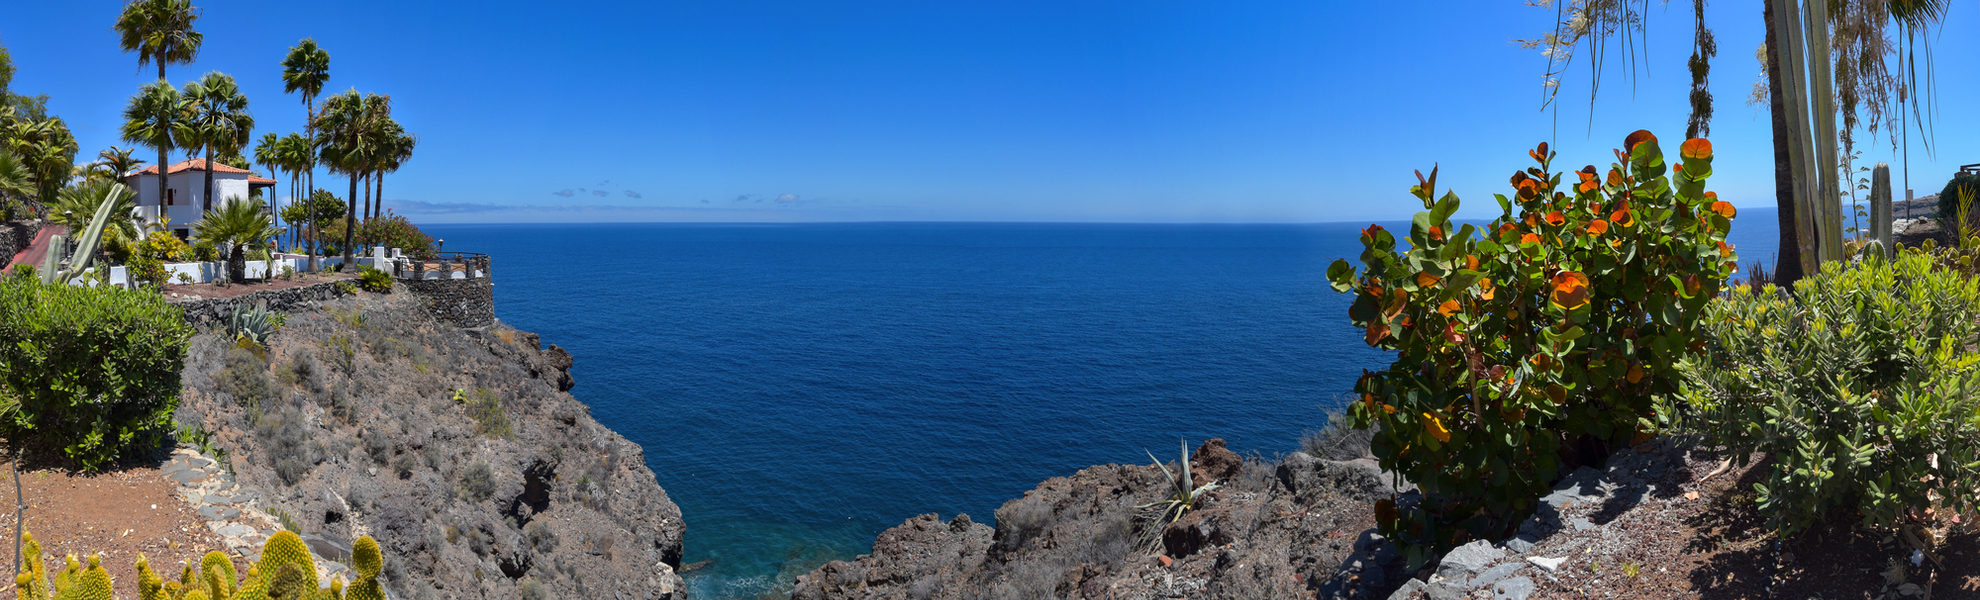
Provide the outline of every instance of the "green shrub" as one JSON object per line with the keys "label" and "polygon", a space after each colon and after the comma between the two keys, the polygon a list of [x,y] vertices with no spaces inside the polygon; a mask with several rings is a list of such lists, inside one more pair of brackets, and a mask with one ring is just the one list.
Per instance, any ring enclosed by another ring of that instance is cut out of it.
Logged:
{"label": "green shrub", "polygon": [[389,293],[392,288],[393,281],[389,272],[359,264],[358,268],[360,273],[359,282],[360,286],[367,291],[378,293]]}
{"label": "green shrub", "polygon": [[220,260],[220,253],[218,247],[209,240],[201,239],[195,241],[191,247],[191,251],[193,260],[201,262],[214,262]]}
{"label": "green shrub", "polygon": [[483,461],[475,461],[463,473],[460,485],[461,494],[463,498],[472,502],[479,502],[487,499],[493,495],[496,485],[491,466]]}
{"label": "green shrub", "polygon": [[456,401],[464,405],[465,411],[476,423],[476,434],[490,437],[505,438],[513,435],[504,406],[495,392],[486,388],[477,388],[470,396],[462,391],[456,391]]}
{"label": "green shrub", "polygon": [[158,294],[105,286],[92,288],[40,283],[38,279],[17,276],[0,279],[0,385],[18,409],[0,424],[8,436],[26,435],[56,446],[86,469],[99,469],[125,450],[150,441],[155,434],[170,434],[180,386],[180,374],[192,330],[184,321],[181,310],[166,303]]}
{"label": "green shrub", "polygon": [[1685,360],[1684,407],[1693,412],[1687,421],[1742,462],[1753,451],[1766,452],[1775,461],[1765,484],[1756,484],[1760,505],[1786,533],[1801,530],[1835,508],[1858,510],[1865,524],[1887,527],[1930,508],[1973,514],[1980,481],[1980,354],[1969,349],[1980,330],[1980,280],[1934,267],[1931,256],[1912,248],[1893,261],[1824,264],[1820,273],[1796,282],[1792,296],[1771,285],[1758,292],[1739,289],[1712,303],[1700,325],[1709,340],[1709,356]]}
{"label": "green shrub", "polygon": [[1684,164],[1670,177],[1655,136],[1641,130],[1630,135],[1605,176],[1589,165],[1569,184],[1547,169],[1553,157],[1544,143],[1529,154],[1539,165],[1513,174],[1514,198],[1497,197],[1503,213],[1482,232],[1449,220],[1460,204],[1455,194],[1435,197],[1435,171],[1411,190],[1428,211],[1415,214],[1406,249],[1399,251],[1394,236],[1377,225],[1363,230],[1362,272],[1339,260],[1328,271],[1335,290],[1356,294],[1349,315],[1370,345],[1396,354],[1397,360],[1381,371],[1365,372],[1354,388],[1361,398],[1349,408],[1355,428],[1378,427],[1370,448],[1383,469],[1398,472],[1423,489],[1424,502],[1403,508],[1386,499],[1375,506],[1381,532],[1399,542],[1411,568],[1468,538],[1494,538],[1509,534],[1552,483],[1566,449],[1621,445],[1655,429],[1652,396],[1676,391],[1677,359],[1700,346],[1691,328],[1698,314],[1735,268],[1735,255],[1724,239],[1735,210],[1702,188],[1711,171],[1711,146],[1702,138],[1683,144]]}

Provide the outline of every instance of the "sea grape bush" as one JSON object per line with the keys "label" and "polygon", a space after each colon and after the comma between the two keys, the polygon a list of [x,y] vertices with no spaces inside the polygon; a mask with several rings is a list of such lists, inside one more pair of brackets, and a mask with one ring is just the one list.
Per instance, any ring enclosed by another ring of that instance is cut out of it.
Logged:
{"label": "sea grape bush", "polygon": [[192,332],[179,308],[169,304],[157,293],[105,286],[89,287],[42,283],[39,279],[17,275],[0,279],[0,396],[14,407],[0,423],[0,433],[31,437],[58,448],[89,471],[101,468],[125,451],[171,431],[171,416],[177,407],[183,361]]}
{"label": "sea grape bush", "polygon": [[1708,341],[1706,355],[1687,357],[1681,364],[1685,382],[1680,409],[1690,409],[1689,422],[1743,463],[1752,451],[1766,452],[1775,462],[1765,483],[1755,485],[1761,507],[1786,534],[1803,529],[1833,509],[1856,509],[1867,526],[1893,527],[1927,515],[1974,514],[1980,491],[1980,354],[1969,349],[1980,336],[1980,279],[1936,265],[1931,253],[1908,248],[1892,261],[1872,256],[1847,265],[1826,262],[1819,274],[1795,282],[1793,295],[1770,285],[1758,291],[1737,289],[1709,306],[1699,324]]}
{"label": "sea grape bush", "polygon": [[1538,164],[1512,174],[1513,197],[1497,196],[1502,214],[1483,229],[1450,220],[1460,205],[1456,194],[1435,195],[1436,170],[1410,189],[1428,210],[1415,214],[1405,249],[1380,225],[1363,230],[1362,270],[1337,260],[1327,273],[1335,290],[1356,295],[1349,314],[1369,345],[1397,353],[1395,363],[1360,377],[1350,415],[1356,428],[1379,427],[1371,446],[1383,469],[1398,472],[1423,489],[1425,501],[1412,507],[1382,500],[1375,509],[1382,532],[1401,543],[1412,566],[1466,539],[1508,535],[1552,482],[1567,448],[1638,441],[1656,426],[1652,396],[1676,391],[1677,363],[1704,345],[1692,331],[1697,317],[1735,268],[1736,254],[1724,240],[1736,210],[1703,188],[1711,173],[1712,145],[1700,138],[1682,144],[1683,163],[1669,171],[1656,137],[1642,130],[1628,136],[1606,173],[1588,165],[1568,179],[1548,171],[1554,155],[1544,143],[1528,153]]}

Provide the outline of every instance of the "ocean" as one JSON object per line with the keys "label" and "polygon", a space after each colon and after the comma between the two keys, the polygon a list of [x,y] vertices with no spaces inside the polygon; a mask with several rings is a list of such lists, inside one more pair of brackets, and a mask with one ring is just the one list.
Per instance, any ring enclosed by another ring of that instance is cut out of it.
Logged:
{"label": "ocean", "polygon": [[[600,422],[644,446],[648,463],[688,522],[684,562],[710,562],[685,576],[697,599],[753,598],[788,590],[793,579],[826,561],[867,553],[877,533],[922,513],[994,522],[994,510],[1048,478],[1096,464],[1174,459],[1179,445],[1221,436],[1238,453],[1270,458],[1297,450],[1302,433],[1321,427],[1363,369],[1380,367],[1385,356],[1367,347],[1345,317],[1349,297],[1332,292],[1323,275],[1331,260],[1359,256],[1358,223],[1294,225],[1184,225],[980,223],[838,223],[830,224],[575,224],[427,225],[447,249],[491,254],[498,318],[574,354],[575,394]],[[1744,264],[1772,257],[1777,237],[1772,209],[1748,209],[1737,219],[1733,238]]]}

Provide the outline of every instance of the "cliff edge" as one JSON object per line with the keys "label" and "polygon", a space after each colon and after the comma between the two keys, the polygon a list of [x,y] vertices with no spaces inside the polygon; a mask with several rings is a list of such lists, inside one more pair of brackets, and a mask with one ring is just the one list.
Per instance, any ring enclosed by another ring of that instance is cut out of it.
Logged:
{"label": "cliff edge", "polygon": [[678,509],[645,465],[642,448],[596,422],[572,394],[571,356],[556,345],[542,348],[536,335],[497,325],[468,330],[438,322],[402,286],[398,293],[308,301],[293,307],[265,349],[238,343],[223,332],[203,332],[193,340],[186,363],[178,425],[193,438],[206,436],[249,500],[306,535],[320,555],[334,559],[356,536],[373,535],[385,550],[388,585],[397,598],[607,598],[648,600],[686,597],[678,574],[685,527]]}

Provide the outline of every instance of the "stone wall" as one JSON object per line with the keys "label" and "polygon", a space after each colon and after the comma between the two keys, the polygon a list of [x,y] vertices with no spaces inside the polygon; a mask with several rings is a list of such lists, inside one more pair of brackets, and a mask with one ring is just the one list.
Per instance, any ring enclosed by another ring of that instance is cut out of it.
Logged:
{"label": "stone wall", "polygon": [[184,308],[186,322],[199,331],[206,331],[221,325],[236,311],[266,301],[268,310],[285,312],[308,308],[313,309],[321,302],[354,294],[355,282],[348,280],[338,280],[291,288],[259,291],[233,298],[178,301],[172,302]]}
{"label": "stone wall", "polygon": [[446,279],[398,280],[398,284],[419,298],[429,314],[437,320],[466,328],[480,327],[492,324],[495,318],[492,291],[493,284],[491,278],[485,276],[476,278]]}
{"label": "stone wall", "polygon": [[10,261],[13,257],[31,244],[41,228],[42,222],[38,220],[18,221],[0,223],[0,261]]}

